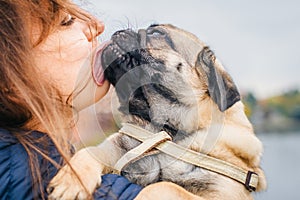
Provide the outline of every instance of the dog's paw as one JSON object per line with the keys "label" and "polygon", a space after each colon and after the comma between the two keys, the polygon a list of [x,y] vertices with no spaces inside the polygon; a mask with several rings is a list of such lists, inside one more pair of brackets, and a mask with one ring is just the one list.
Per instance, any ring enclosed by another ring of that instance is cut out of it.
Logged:
{"label": "dog's paw", "polygon": [[[76,153],[70,161],[70,165],[75,170],[73,171],[69,165],[64,166],[63,168],[59,170],[58,174],[53,178],[48,186],[47,190],[49,194],[49,199],[62,199],[62,200],[66,199],[70,200],[75,199],[90,199],[93,192],[101,183],[101,178],[102,166],[89,151],[89,148],[85,148]],[[74,171],[76,172],[76,176],[74,172]],[[79,178],[81,181],[80,183]]]}

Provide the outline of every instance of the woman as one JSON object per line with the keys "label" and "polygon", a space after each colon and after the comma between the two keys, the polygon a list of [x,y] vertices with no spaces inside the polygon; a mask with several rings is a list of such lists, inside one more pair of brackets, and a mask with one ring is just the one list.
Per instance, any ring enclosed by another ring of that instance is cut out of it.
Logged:
{"label": "woman", "polygon": [[[0,75],[1,79],[0,88],[0,199],[47,199],[46,186],[61,165],[68,161],[72,154],[70,146],[68,142],[71,138],[76,114],[79,110],[101,99],[109,89],[109,83],[100,76],[94,81],[92,77],[94,51],[98,45],[97,38],[104,30],[104,24],[83,11],[67,0],[0,0]],[[108,198],[108,190],[113,195],[121,195],[125,198],[134,198],[141,188],[132,184],[123,178],[113,175],[104,176],[102,187],[98,189],[94,195],[95,199]],[[82,98],[80,94],[86,90],[93,88],[93,93],[90,98]],[[82,71],[90,72],[85,80],[77,81]],[[127,188],[127,194],[121,192],[117,194],[110,191],[121,191]]]}

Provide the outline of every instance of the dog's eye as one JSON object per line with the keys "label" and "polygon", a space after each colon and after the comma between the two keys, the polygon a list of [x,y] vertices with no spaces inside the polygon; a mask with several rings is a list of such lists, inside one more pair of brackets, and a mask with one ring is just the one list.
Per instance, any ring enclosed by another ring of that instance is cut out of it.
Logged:
{"label": "dog's eye", "polygon": [[165,33],[161,31],[154,29],[150,30],[147,32],[148,37],[149,36],[156,37],[160,37],[165,35]]}

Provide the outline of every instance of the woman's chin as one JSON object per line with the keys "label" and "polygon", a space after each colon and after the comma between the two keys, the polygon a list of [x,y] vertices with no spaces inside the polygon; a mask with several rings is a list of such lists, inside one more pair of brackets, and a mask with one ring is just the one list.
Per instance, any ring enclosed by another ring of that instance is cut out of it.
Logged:
{"label": "woman's chin", "polygon": [[107,93],[109,91],[110,85],[109,81],[105,80],[102,85],[98,85],[95,83],[94,82],[87,85],[80,93],[75,96],[72,102],[72,106],[74,107],[76,111],[80,111],[96,103],[102,99]]}
{"label": "woman's chin", "polygon": [[91,104],[93,104],[99,101],[106,95],[109,90],[110,86],[110,84],[108,80],[105,80],[101,86],[98,86],[98,87],[95,93],[95,98],[93,103]]}

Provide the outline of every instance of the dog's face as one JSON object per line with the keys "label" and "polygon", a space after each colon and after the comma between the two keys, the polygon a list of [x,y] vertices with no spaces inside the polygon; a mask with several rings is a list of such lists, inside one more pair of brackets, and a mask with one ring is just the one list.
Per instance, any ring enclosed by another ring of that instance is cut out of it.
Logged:
{"label": "dog's face", "polygon": [[[226,110],[240,100],[240,96],[235,85],[230,77],[224,70],[222,66],[218,61],[212,51],[202,42],[192,34],[177,28],[171,25],[153,25],[144,30],[139,30],[137,33],[131,30],[118,31],[112,36],[111,43],[103,50],[102,57],[102,65],[105,69],[105,76],[115,87],[121,105],[120,110],[127,115],[133,116],[161,127],[169,132],[176,132],[180,130],[187,132],[204,127],[207,119],[201,115],[201,110],[205,109],[204,113],[208,113],[206,109],[211,109],[212,103],[222,112]],[[193,121],[197,121],[199,123],[181,123],[188,120]],[[192,119],[194,116],[198,120]],[[203,119],[201,123],[201,116]]]}

